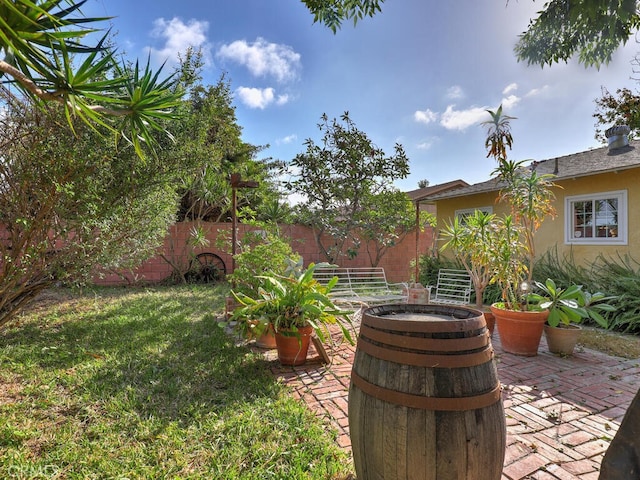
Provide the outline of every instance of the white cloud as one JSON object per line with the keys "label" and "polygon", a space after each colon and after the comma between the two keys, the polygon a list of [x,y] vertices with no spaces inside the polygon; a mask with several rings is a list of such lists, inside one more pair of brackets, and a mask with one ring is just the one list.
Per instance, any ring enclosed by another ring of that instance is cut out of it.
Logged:
{"label": "white cloud", "polygon": [[241,102],[250,108],[256,108],[263,109],[275,101],[275,91],[271,87],[262,89],[258,88],[239,87],[236,92]]}
{"label": "white cloud", "polygon": [[289,102],[290,98],[290,96],[286,94],[284,94],[278,96],[276,102],[277,105],[283,105]]}
{"label": "white cloud", "polygon": [[289,102],[291,98],[288,94],[276,95],[275,89],[271,87],[264,88],[244,87],[239,87],[236,91],[237,96],[243,104],[250,108],[264,109],[270,105],[273,104],[280,106]]}
{"label": "white cloud", "polygon": [[502,93],[503,95],[507,95],[512,92],[516,91],[518,88],[518,87],[517,83],[512,83],[505,87],[505,88]]}
{"label": "white cloud", "polygon": [[488,119],[487,108],[485,107],[475,107],[464,110],[455,110],[453,105],[449,105],[446,110],[441,116],[440,124],[445,128],[449,130],[464,130],[470,126],[474,126]]}
{"label": "white cloud", "polygon": [[419,150],[428,150],[434,145],[435,141],[434,139],[430,139],[422,142],[416,145],[416,148]]}
{"label": "white cloud", "polygon": [[259,37],[254,43],[248,43],[243,40],[224,45],[217,52],[218,57],[236,62],[247,67],[251,74],[258,77],[271,76],[281,83],[298,79],[301,66],[301,55],[297,53],[288,45],[270,43]]}
{"label": "white cloud", "polygon": [[539,95],[549,90],[549,85],[545,85],[543,86],[544,87],[531,89],[530,91],[525,94],[525,97],[531,97]]}
{"label": "white cloud", "polygon": [[449,99],[460,99],[464,97],[464,93],[461,87],[457,85],[450,87],[447,91],[446,97]]}
{"label": "white cloud", "polygon": [[208,43],[206,34],[209,27],[208,22],[192,19],[185,23],[180,19],[175,17],[168,21],[163,18],[156,19],[154,22],[154,27],[151,33],[152,36],[165,39],[165,43],[163,47],[159,49],[148,47],[147,48],[153,57],[160,62],[168,61],[170,63],[178,63],[178,54],[184,54],[189,46],[201,48],[206,62],[210,61],[210,47]]}
{"label": "white cloud", "polygon": [[428,124],[437,121],[437,114],[429,109],[423,111],[419,111],[414,112],[414,120],[419,123]]}
{"label": "white cloud", "polygon": [[276,140],[276,144],[280,145],[285,144],[290,144],[296,141],[298,137],[294,134],[291,134],[280,139]]}
{"label": "white cloud", "polygon": [[507,97],[502,99],[502,103],[503,109],[508,111],[509,110],[513,108],[520,102],[520,98],[514,95],[511,95]]}

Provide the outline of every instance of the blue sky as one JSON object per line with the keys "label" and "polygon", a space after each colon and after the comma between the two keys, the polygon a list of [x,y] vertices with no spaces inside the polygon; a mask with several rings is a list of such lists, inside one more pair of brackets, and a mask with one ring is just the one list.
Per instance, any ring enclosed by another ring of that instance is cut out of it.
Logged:
{"label": "blue sky", "polygon": [[298,0],[218,0],[210,1],[126,0],[89,0],[83,9],[86,15],[115,16],[111,22],[118,46],[130,57],[144,59],[150,54],[154,64],[176,65],[177,55],[191,45],[202,48],[205,53],[204,83],[214,84],[223,72],[230,78],[238,120],[243,129],[243,140],[258,145],[271,145],[261,154],[288,161],[305,150],[303,143],[307,138],[321,140],[317,125],[323,112],[333,119],[347,110],[359,129],[390,155],[396,142],[402,144],[410,160],[411,176],[395,183],[403,191],[415,189],[419,180],[426,179],[432,185],[460,178],[472,184],[488,179],[494,165],[486,156],[484,146],[485,128],[478,124],[489,117],[485,110],[503,105],[505,113],[518,118],[511,123],[515,142],[511,158],[542,160],[598,147],[594,137],[594,101],[605,86],[611,93],[622,86],[637,90],[631,63],[640,46],[632,40],[618,51],[612,63],[599,69],[587,69],[573,61],[544,68],[518,63],[513,53],[514,44],[542,3],[525,0],[435,2],[431,0],[387,0],[378,16],[359,22],[355,29],[349,21],[335,34],[314,20],[304,5]]}

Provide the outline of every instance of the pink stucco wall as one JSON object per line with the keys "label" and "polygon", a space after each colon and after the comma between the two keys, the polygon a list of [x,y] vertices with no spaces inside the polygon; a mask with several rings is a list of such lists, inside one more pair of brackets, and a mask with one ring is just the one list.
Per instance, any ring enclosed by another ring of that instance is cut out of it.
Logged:
{"label": "pink stucco wall", "polygon": [[[158,255],[151,258],[133,272],[122,272],[94,278],[95,283],[101,285],[119,285],[138,282],[159,282],[171,275],[172,269],[168,262],[162,258],[161,254],[177,264],[187,265],[192,255],[204,252],[211,252],[221,257],[225,263],[228,274],[231,269],[231,254],[216,248],[216,239],[221,235],[230,239],[231,223],[220,223],[198,222],[209,241],[209,247],[192,249],[186,246],[190,231],[195,223],[183,222],[172,226]],[[389,250],[378,265],[384,268],[389,282],[399,282],[408,281],[412,275],[411,261],[416,257],[416,234],[412,231],[403,241]],[[312,230],[307,227],[299,225],[287,225],[281,227],[282,235],[289,239],[293,249],[303,257],[305,264],[324,261],[316,247]],[[429,228],[419,234],[418,251],[420,255],[428,252],[432,245],[432,229]],[[366,252],[362,251],[355,259],[342,259],[339,266],[348,267],[371,266]],[[242,238],[251,227],[244,225],[238,225],[238,239]]]}

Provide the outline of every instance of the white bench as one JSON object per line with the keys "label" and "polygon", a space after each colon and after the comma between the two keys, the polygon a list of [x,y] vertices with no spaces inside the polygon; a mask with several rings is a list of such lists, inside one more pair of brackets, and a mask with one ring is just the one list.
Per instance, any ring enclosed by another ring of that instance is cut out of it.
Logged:
{"label": "white bench", "polygon": [[326,285],[334,277],[338,277],[338,281],[329,294],[336,303],[342,303],[353,305],[367,306],[402,302],[406,303],[407,297],[406,283],[388,283],[386,277],[384,269],[380,267],[317,267],[314,272],[314,277],[319,283]]}
{"label": "white bench", "polygon": [[472,290],[472,281],[470,276],[466,270],[448,269],[440,269],[438,273],[438,279],[434,294],[432,285],[430,288],[431,296],[430,302],[436,304],[447,304],[462,305],[469,304]]}

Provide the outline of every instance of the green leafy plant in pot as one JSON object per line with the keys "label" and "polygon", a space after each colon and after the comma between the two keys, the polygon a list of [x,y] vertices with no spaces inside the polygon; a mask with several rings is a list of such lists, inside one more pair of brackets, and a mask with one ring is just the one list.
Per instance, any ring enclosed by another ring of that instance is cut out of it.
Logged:
{"label": "green leafy plant in pot", "polygon": [[450,249],[456,257],[462,264],[468,273],[474,286],[476,302],[476,308],[484,312],[486,322],[490,332],[493,333],[494,325],[494,317],[490,310],[483,305],[484,292],[494,276],[494,258],[497,246],[498,237],[496,229],[497,215],[476,209],[470,216],[464,217],[464,221],[457,217],[447,224],[440,234],[446,241],[441,248],[445,250]]}
{"label": "green leafy plant in pot", "polygon": [[503,114],[501,105],[496,112],[490,111],[491,120],[485,123],[489,128],[485,145],[489,151],[487,155],[495,158],[497,165],[493,173],[500,186],[498,201],[509,205],[510,213],[496,219],[493,232],[495,236],[492,264],[494,274],[491,281],[499,283],[502,293],[502,302],[491,306],[504,350],[511,353],[528,356],[536,355],[549,310],[531,308],[527,298],[532,281],[535,252],[534,235],[544,220],[555,216],[552,175],[536,173],[535,166],[525,167],[524,163],[507,159],[507,149],[512,147],[513,139],[510,130],[510,117]]}
{"label": "green leafy plant in pot", "polygon": [[311,335],[315,333],[322,342],[331,340],[330,326],[337,325],[341,334],[349,343],[354,344],[352,333],[353,327],[349,316],[352,312],[340,309],[328,295],[339,279],[335,276],[327,285],[323,285],[313,278],[315,268],[329,264],[311,264],[303,270],[298,263],[296,268],[292,268],[289,275],[283,275],[272,273],[258,276],[261,283],[256,296],[251,296],[246,293],[231,291],[240,305],[233,313],[230,320],[238,318],[252,319],[257,322],[254,327],[258,333],[268,328],[273,328],[276,338],[279,360],[283,365],[299,365],[305,363]]}
{"label": "green leafy plant in pot", "polygon": [[[281,235],[276,226],[263,223],[258,225],[259,230],[247,232],[241,241],[240,250],[235,257],[235,270],[226,277],[235,292],[244,294],[250,297],[257,297],[262,281],[259,277],[269,272],[285,275],[292,263],[301,261],[300,256],[294,253],[289,243]],[[257,346],[264,348],[276,348],[275,337],[271,328],[264,329],[260,328],[260,322],[255,319],[240,316],[236,316],[233,321],[235,330],[242,336],[248,339],[255,339]],[[234,310],[241,306],[236,297],[231,294],[227,297],[226,316],[229,321]]]}
{"label": "green leafy plant in pot", "polygon": [[574,350],[581,328],[578,324],[587,319],[593,320],[603,328],[607,328],[608,323],[603,314],[616,311],[616,307],[606,302],[617,299],[615,296],[607,296],[601,292],[591,293],[582,289],[582,285],[571,285],[565,288],[557,287],[555,282],[551,279],[547,279],[544,283],[534,282],[538,292],[531,293],[528,297],[529,302],[550,312],[544,330],[550,352],[566,355],[571,355]]}

